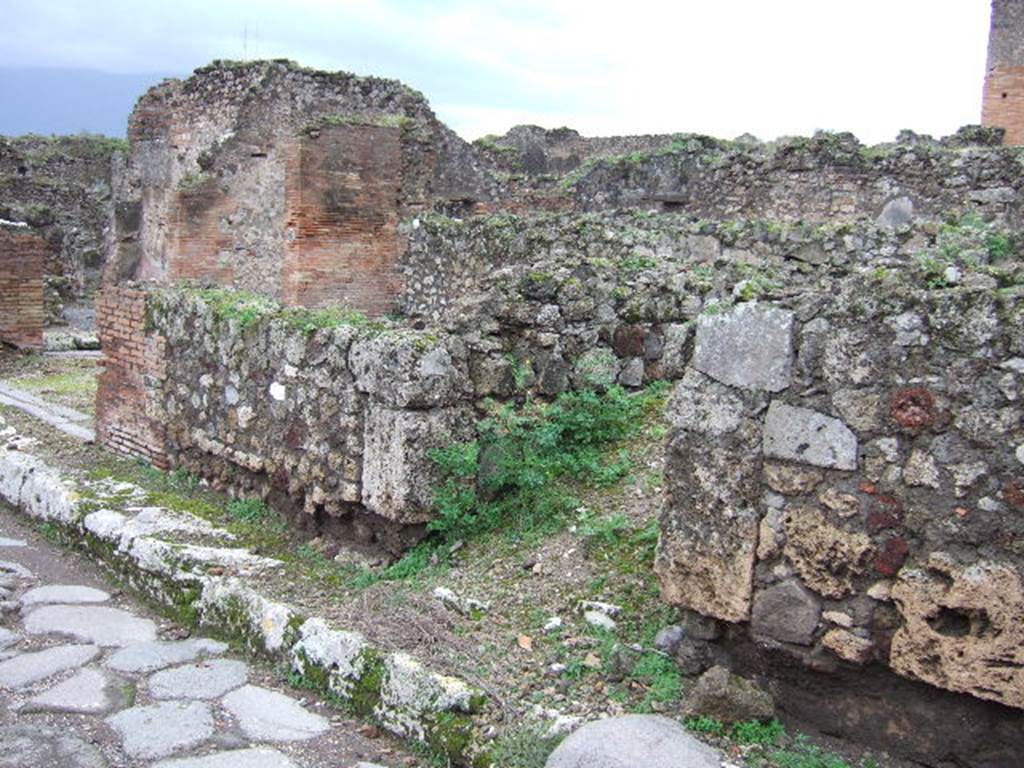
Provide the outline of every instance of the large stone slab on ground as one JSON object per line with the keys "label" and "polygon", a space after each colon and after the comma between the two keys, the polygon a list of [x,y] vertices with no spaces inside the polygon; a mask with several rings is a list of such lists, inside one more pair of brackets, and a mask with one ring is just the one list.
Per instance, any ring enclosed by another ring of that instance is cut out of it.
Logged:
{"label": "large stone slab on ground", "polygon": [[118,713],[105,720],[121,737],[124,750],[130,757],[152,759],[170,756],[175,753],[198,746],[213,735],[214,726],[211,708],[205,702],[192,701],[188,702],[163,702],[148,706],[135,707]]}
{"label": "large stone slab on ground", "polygon": [[22,596],[20,601],[23,607],[27,607],[45,604],[85,604],[102,603],[110,600],[110,595],[104,591],[81,585],[46,585],[29,590]]}
{"label": "large stone slab on ground", "polygon": [[225,643],[209,639],[197,638],[179,641],[151,641],[129,646],[115,652],[104,662],[105,666],[118,671],[136,673],[152,672],[173,665],[193,661],[198,658],[222,654],[229,648]]}
{"label": "large stone slab on ground", "polygon": [[0,627],[0,651],[16,643],[20,640],[20,636],[8,629]]}
{"label": "large stone slab on ground", "polygon": [[106,768],[108,764],[95,747],[61,730],[26,724],[0,727],[0,768]]}
{"label": "large stone slab on ground", "polygon": [[856,435],[841,421],[810,409],[795,407],[775,401],[769,407],[764,426],[763,445],[764,454],[768,457],[791,460],[820,467],[854,471],[857,467],[858,444]]}
{"label": "large stone slab on ground", "polygon": [[5,574],[9,574],[23,580],[30,580],[34,578],[32,571],[19,563],[11,561],[0,561],[0,575]]}
{"label": "large stone slab on ground", "polygon": [[548,758],[545,768],[673,768],[719,768],[721,760],[715,751],[689,734],[681,724],[668,718],[655,715],[627,715],[588,723],[569,736]]}
{"label": "large stone slab on ground", "polygon": [[790,385],[793,345],[793,314],[787,310],[744,302],[731,311],[721,315],[702,315],[698,318],[693,365],[696,369],[725,384],[751,390],[781,391]]}
{"label": "large stone slab on ground", "polygon": [[123,681],[96,669],[87,668],[30,700],[25,707],[25,711],[40,711],[87,714],[105,714],[122,707],[128,702]]}
{"label": "large stone slab on ground", "polygon": [[171,668],[158,672],[150,677],[148,683],[149,692],[155,699],[215,699],[246,683],[248,676],[248,669],[245,663],[236,660],[219,659],[210,661],[203,661]]}
{"label": "large stone slab on ground", "polygon": [[148,619],[138,617],[121,609],[99,606],[74,606],[56,605],[38,608],[27,616],[24,622],[25,630],[31,634],[53,634],[68,635],[80,640],[106,647],[127,646],[156,639],[156,625]]}
{"label": "large stone slab on ground", "polygon": [[257,748],[233,750],[215,753],[200,757],[179,758],[162,761],[155,764],[152,768],[295,768],[295,764],[285,755],[274,749],[262,748]]}
{"label": "large stone slab on ground", "polygon": [[85,665],[99,655],[100,649],[94,645],[63,645],[32,653],[25,653],[0,663],[0,688],[22,688],[59,673]]}
{"label": "large stone slab on ground", "polygon": [[292,698],[277,692],[251,685],[247,685],[225,696],[223,705],[237,720],[244,734],[252,739],[261,741],[282,742],[311,739],[327,731],[330,725],[325,718],[310,712]]}
{"label": "large stone slab on ground", "polygon": [[27,546],[27,543],[23,540],[4,537],[0,537],[0,548],[19,548]]}

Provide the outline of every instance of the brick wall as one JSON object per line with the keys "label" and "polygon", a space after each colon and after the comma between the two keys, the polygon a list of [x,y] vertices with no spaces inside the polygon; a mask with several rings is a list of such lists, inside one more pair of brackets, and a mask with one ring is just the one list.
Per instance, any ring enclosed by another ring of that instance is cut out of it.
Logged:
{"label": "brick wall", "polygon": [[50,255],[50,247],[41,237],[23,229],[0,227],[0,341],[19,347],[42,347],[45,318],[44,289],[45,265]]}
{"label": "brick wall", "polygon": [[286,195],[288,237],[282,269],[282,300],[285,304],[315,307],[341,304],[376,316],[394,310],[402,282],[396,266],[404,244],[398,233],[402,171],[401,130],[396,127],[351,124],[327,127],[315,137],[305,136],[296,141],[288,161]]}
{"label": "brick wall", "polygon": [[105,355],[104,366],[98,381],[96,425],[99,442],[121,453],[145,458],[159,468],[168,469],[165,431],[159,396],[166,373],[165,341],[159,334],[147,332],[147,293],[140,289],[123,286],[107,286],[102,292],[97,303],[97,322]]}
{"label": "brick wall", "polygon": [[987,126],[1004,128],[1006,132],[1004,143],[1008,145],[1024,145],[1024,66],[998,66],[989,71],[986,81],[983,100],[982,123]]}
{"label": "brick wall", "polygon": [[232,286],[236,273],[230,255],[234,248],[233,237],[224,231],[221,223],[222,217],[229,215],[235,206],[230,197],[219,189],[215,181],[210,179],[194,187],[181,190],[174,201],[168,274],[171,280],[194,280]]}

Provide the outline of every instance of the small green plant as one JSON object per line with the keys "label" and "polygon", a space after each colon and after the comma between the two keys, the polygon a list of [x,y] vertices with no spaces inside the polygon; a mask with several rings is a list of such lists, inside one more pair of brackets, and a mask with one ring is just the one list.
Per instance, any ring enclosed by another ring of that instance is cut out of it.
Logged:
{"label": "small green plant", "polygon": [[723,723],[715,718],[704,715],[685,720],[686,727],[694,732],[717,736],[725,736],[728,727]]}
{"label": "small green plant", "polygon": [[430,567],[433,559],[437,556],[439,565],[443,563],[441,552],[436,543],[428,540],[421,543],[409,551],[400,559],[391,565],[381,570],[377,571],[366,568],[352,579],[352,586],[359,588],[364,588],[379,582],[404,580],[422,573]]}
{"label": "small green plant", "polygon": [[628,272],[639,272],[647,269],[651,269],[658,266],[657,260],[643,255],[636,254],[619,260],[618,266],[621,271]]}
{"label": "small green plant", "polygon": [[618,513],[609,517],[595,518],[589,515],[582,516],[578,529],[579,533],[590,543],[598,543],[608,545],[618,543],[630,528],[629,521],[623,513]]}
{"label": "small green plant", "polygon": [[369,320],[366,315],[358,311],[335,307],[315,309],[291,308],[282,311],[281,315],[286,324],[290,328],[308,333],[312,333],[318,330],[346,325],[359,327],[369,324]]}
{"label": "small green plant", "polygon": [[779,720],[774,719],[766,723],[758,721],[741,721],[734,724],[731,730],[731,738],[742,744],[750,744],[764,746],[775,746],[785,734],[785,728]]}
{"label": "small green plant", "polygon": [[61,529],[55,523],[47,521],[38,524],[37,529],[40,534],[49,541],[55,543],[60,543],[63,537],[62,536]]}
{"label": "small green plant", "polygon": [[656,703],[664,703],[677,701],[680,697],[682,692],[682,677],[677,664],[673,659],[658,653],[644,653],[636,663],[632,672],[632,676],[646,685],[648,690],[643,702],[639,708],[646,711],[652,709],[652,705]]}
{"label": "small green plant", "polygon": [[739,288],[738,297],[743,301],[751,301],[764,294],[779,290],[780,286],[774,279],[770,272],[764,271],[750,265],[740,264],[737,269],[743,279],[738,284]]}
{"label": "small green plant", "polygon": [[228,505],[228,511],[231,516],[236,519],[245,522],[252,522],[261,520],[265,518],[269,515],[270,511],[266,504],[260,499],[237,499],[232,501]]}
{"label": "small green plant", "polygon": [[808,741],[804,735],[798,735],[791,747],[770,752],[766,755],[769,763],[780,768],[853,768],[850,763],[838,755],[824,750]]}
{"label": "small green plant", "polygon": [[702,293],[708,293],[714,286],[714,272],[713,268],[707,265],[699,265],[690,270],[690,282]]}
{"label": "small green plant", "polygon": [[634,396],[615,386],[603,394],[587,391],[564,393],[550,405],[530,403],[520,408],[502,406],[480,424],[480,439],[433,452],[432,457],[445,479],[434,493],[438,516],[428,527],[450,538],[485,533],[501,526],[521,530],[561,523],[576,501],[556,480],[564,475],[604,486],[625,476],[630,467],[629,456],[620,451],[609,455],[607,447],[637,432],[647,400],[643,394]]}
{"label": "small green plant", "polygon": [[493,765],[505,768],[543,768],[550,754],[564,738],[564,736],[549,736],[541,725],[523,725],[512,729],[498,738],[490,754]]}

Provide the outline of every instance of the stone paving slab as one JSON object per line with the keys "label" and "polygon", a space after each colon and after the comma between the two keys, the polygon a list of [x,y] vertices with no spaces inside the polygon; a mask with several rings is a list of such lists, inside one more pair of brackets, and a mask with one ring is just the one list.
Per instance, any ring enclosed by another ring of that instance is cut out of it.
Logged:
{"label": "stone paving slab", "polygon": [[20,640],[20,636],[8,629],[0,627],[0,650],[6,649],[6,648],[15,644]]}
{"label": "stone paving slab", "polygon": [[26,542],[23,540],[4,537],[0,537],[0,548],[20,548],[26,546]]}
{"label": "stone paving slab", "polygon": [[214,734],[214,723],[210,706],[204,702],[192,701],[188,702],[166,702],[124,710],[110,717],[106,721],[121,737],[124,750],[130,757],[152,759],[161,758],[199,746]]}
{"label": "stone paving slab", "polygon": [[121,609],[99,606],[54,605],[41,607],[28,614],[24,621],[25,630],[30,634],[51,634],[66,635],[102,646],[125,646],[156,639],[156,625],[151,620],[138,617]]}
{"label": "stone paving slab", "polygon": [[22,708],[25,712],[53,712],[87,714],[106,714],[126,705],[125,682],[99,670],[87,668],[81,670],[75,675],[33,698]]}
{"label": "stone paving slab", "polygon": [[71,436],[88,443],[95,442],[95,432],[90,426],[91,416],[75,410],[46,402],[30,393],[0,382],[0,404],[16,408]]}
{"label": "stone paving slab", "polygon": [[248,669],[245,663],[236,660],[218,659],[211,661],[204,661],[170,668],[156,673],[149,678],[148,687],[150,694],[156,699],[197,699],[206,700],[218,698],[232,690],[246,684],[248,677]]}
{"label": "stone paving slab", "polygon": [[104,662],[105,666],[118,671],[133,673],[151,672],[181,663],[189,662],[201,657],[220,655],[228,650],[227,644],[218,641],[202,638],[177,641],[150,641],[129,646],[115,652]]}
{"label": "stone paving slab", "polygon": [[45,604],[79,604],[102,603],[110,600],[110,595],[105,591],[81,585],[47,585],[31,589],[22,596],[20,602],[23,607]]}
{"label": "stone paving slab", "polygon": [[253,685],[247,685],[225,696],[223,700],[224,708],[235,717],[246,736],[256,741],[283,742],[311,739],[327,731],[330,725],[325,718],[310,712],[294,699],[283,694]]}
{"label": "stone paving slab", "polygon": [[220,752],[201,757],[173,759],[159,762],[152,768],[296,768],[294,763],[286,756],[276,750],[265,748],[253,748]]}
{"label": "stone paving slab", "polygon": [[0,575],[5,574],[9,574],[15,577],[26,580],[30,580],[34,578],[33,573],[26,567],[16,562],[8,561],[0,561]]}
{"label": "stone paving slab", "polygon": [[0,768],[107,768],[108,763],[94,746],[64,731],[33,725],[25,724],[0,727]]}
{"label": "stone paving slab", "polygon": [[79,667],[91,661],[100,654],[100,649],[94,645],[63,645],[32,653],[24,653],[0,663],[0,688],[18,689],[23,688],[62,672]]}

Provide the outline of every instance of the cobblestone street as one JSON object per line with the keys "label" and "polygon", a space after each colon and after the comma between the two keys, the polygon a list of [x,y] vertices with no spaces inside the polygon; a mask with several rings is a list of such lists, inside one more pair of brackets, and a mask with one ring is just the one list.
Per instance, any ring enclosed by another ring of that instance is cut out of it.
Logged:
{"label": "cobblestone street", "polygon": [[314,699],[304,699],[284,689],[272,673],[230,654],[227,644],[201,636],[156,617],[105,581],[83,557],[59,549],[0,507],[0,768],[320,768],[357,765],[368,760],[405,765],[416,762],[399,754],[387,738],[375,738],[375,730],[340,716]]}

